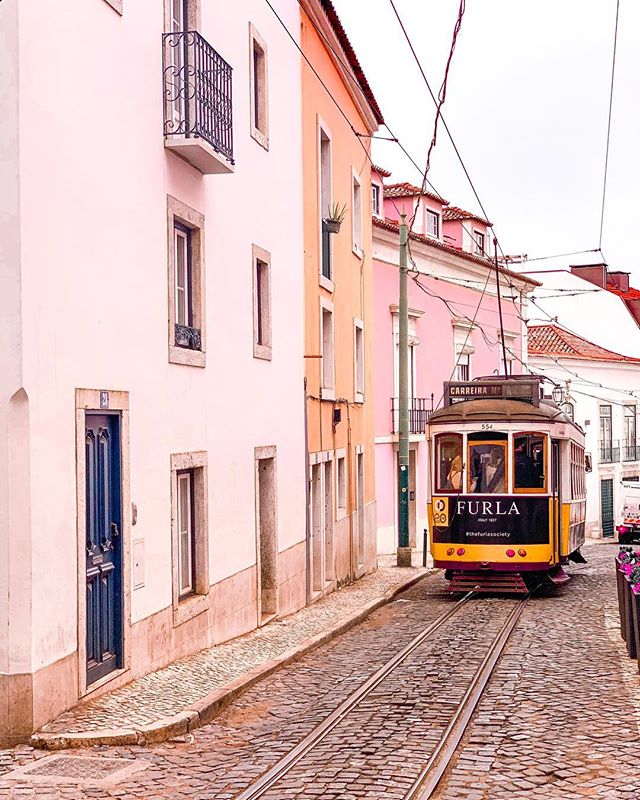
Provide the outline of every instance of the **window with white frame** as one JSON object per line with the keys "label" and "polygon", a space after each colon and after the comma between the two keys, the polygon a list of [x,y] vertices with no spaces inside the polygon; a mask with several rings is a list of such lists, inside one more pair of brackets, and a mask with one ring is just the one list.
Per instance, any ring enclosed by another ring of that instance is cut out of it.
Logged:
{"label": "window with white frame", "polygon": [[321,336],[322,386],[323,390],[334,390],[335,385],[334,362],[334,338],[333,315],[333,308],[328,305],[321,305]]}
{"label": "window with white frame", "polygon": [[455,379],[459,381],[469,381],[472,377],[472,357],[474,350],[472,338],[473,326],[469,321],[462,319],[454,319],[452,323],[453,325],[453,333],[455,373]]}
{"label": "window with white frame", "polygon": [[347,515],[347,474],[346,455],[345,451],[337,451],[336,468],[336,515],[339,520]]}
{"label": "window with white frame", "polygon": [[270,253],[253,244],[253,299],[254,321],[254,357],[267,360],[271,360],[272,350],[271,298]]}
{"label": "window with white frame", "polygon": [[438,239],[440,235],[440,215],[436,212],[430,209],[426,209],[426,234]]}
{"label": "window with white frame", "polygon": [[[332,251],[331,236],[324,221],[331,215],[332,195],[332,163],[331,140],[328,132],[320,123],[318,132],[319,152],[318,176],[319,190],[319,202],[321,238],[321,278],[331,282],[333,274],[331,259]],[[325,288],[331,288],[329,283]]]}
{"label": "window with white frame", "polygon": [[178,545],[178,561],[179,595],[181,599],[193,593],[195,584],[194,570],[195,566],[195,540],[194,475],[193,470],[182,470],[177,473]]}
{"label": "window with white frame", "polygon": [[354,319],[354,326],[354,398],[356,402],[360,402],[364,401],[365,381],[364,354],[364,324],[362,320]]}
{"label": "window with white frame", "polygon": [[[191,231],[185,226],[174,220],[175,281],[175,320],[177,325],[186,326],[191,326],[193,318],[192,307],[192,284],[191,273],[192,269],[191,242]],[[187,342],[180,346],[189,346]]]}
{"label": "window with white frame", "polygon": [[485,234],[479,231],[474,229],[473,233],[474,245],[474,254],[481,256],[486,256],[485,245]]}
{"label": "window with white frame", "polygon": [[381,197],[382,193],[381,186],[373,181],[372,183],[372,214],[376,216],[381,216]]}
{"label": "window with white frame", "polygon": [[251,123],[251,136],[267,150],[269,143],[268,116],[268,95],[267,50],[265,42],[252,24],[250,22],[249,26],[250,38],[250,89]]}
{"label": "window with white frame", "polygon": [[354,171],[352,174],[352,244],[354,252],[359,255],[362,253],[362,189],[360,180]]}

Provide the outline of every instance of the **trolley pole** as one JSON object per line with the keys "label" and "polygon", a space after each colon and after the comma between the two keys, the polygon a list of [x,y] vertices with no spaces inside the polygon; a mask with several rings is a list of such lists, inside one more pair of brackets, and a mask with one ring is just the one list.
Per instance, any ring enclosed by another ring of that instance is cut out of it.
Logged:
{"label": "trolley pole", "polygon": [[409,545],[409,419],[408,396],[408,330],[407,265],[408,231],[406,223],[406,215],[402,213],[400,229],[399,278],[399,438],[398,461],[398,533],[397,566],[411,566],[411,549]]}

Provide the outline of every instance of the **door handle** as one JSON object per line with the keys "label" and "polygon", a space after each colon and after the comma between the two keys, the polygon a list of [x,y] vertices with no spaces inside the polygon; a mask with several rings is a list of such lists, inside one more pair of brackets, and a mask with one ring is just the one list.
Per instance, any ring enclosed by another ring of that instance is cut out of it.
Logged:
{"label": "door handle", "polygon": [[119,537],[120,533],[118,527],[118,526],[115,522],[111,522],[111,529],[113,538],[115,538]]}

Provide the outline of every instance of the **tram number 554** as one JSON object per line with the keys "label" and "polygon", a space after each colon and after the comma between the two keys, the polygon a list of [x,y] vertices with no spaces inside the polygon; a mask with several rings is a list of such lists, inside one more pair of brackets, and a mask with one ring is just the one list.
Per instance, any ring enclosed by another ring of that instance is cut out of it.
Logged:
{"label": "tram number 554", "polygon": [[448,498],[434,498],[433,507],[433,515],[434,525],[438,527],[447,527],[449,524],[449,507]]}

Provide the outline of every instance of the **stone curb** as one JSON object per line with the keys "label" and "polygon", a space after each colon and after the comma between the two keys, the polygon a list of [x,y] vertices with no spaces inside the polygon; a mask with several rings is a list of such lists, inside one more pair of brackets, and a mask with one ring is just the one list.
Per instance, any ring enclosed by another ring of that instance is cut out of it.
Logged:
{"label": "stone curb", "polygon": [[185,734],[209,722],[240,695],[256,683],[362,622],[374,611],[390,602],[400,593],[410,587],[426,575],[430,570],[420,566],[415,574],[390,589],[383,595],[365,605],[356,613],[342,620],[324,631],[303,641],[280,656],[265,662],[227,684],[211,692],[176,715],[164,717],[148,725],[132,728],[101,729],[76,733],[56,733],[36,732],[30,739],[31,746],[41,749],[56,750],[104,745],[117,746],[154,744]]}

